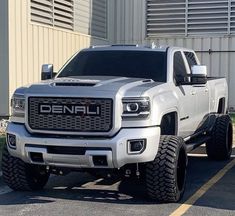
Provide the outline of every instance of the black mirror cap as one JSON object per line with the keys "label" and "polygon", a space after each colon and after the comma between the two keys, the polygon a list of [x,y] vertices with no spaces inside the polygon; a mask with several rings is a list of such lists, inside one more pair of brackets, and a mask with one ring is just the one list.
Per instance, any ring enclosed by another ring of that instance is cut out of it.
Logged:
{"label": "black mirror cap", "polygon": [[42,64],[41,76],[41,80],[46,80],[51,79],[56,75],[54,75],[55,73],[53,71],[53,64],[44,64],[43,66]]}
{"label": "black mirror cap", "polygon": [[207,76],[203,74],[198,74],[196,75],[192,75],[191,78],[191,84],[194,85],[201,85],[199,84],[203,85],[207,83]]}

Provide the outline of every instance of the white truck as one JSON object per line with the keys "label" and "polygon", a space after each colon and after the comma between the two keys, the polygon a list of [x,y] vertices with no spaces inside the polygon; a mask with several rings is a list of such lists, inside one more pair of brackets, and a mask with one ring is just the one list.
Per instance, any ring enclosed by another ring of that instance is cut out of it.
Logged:
{"label": "white truck", "polygon": [[225,78],[216,78],[208,77],[206,66],[202,66],[193,50],[175,47],[166,47],[130,45],[112,45],[106,46],[91,47],[75,54],[62,68],[56,76],[53,71],[53,65],[42,65],[42,82],[17,89],[12,98],[12,115],[7,128],[7,139],[3,154],[2,165],[3,178],[7,185],[15,190],[35,190],[42,189],[46,184],[51,173],[63,173],[69,171],[86,171],[95,172],[101,170],[111,171],[115,170],[130,176],[134,175],[142,179],[146,187],[146,191],[151,199],[166,202],[176,202],[180,200],[184,192],[187,163],[187,153],[206,142],[206,150],[209,158],[217,160],[225,160],[230,158],[232,150],[232,124],[230,118],[227,114],[228,90]]}

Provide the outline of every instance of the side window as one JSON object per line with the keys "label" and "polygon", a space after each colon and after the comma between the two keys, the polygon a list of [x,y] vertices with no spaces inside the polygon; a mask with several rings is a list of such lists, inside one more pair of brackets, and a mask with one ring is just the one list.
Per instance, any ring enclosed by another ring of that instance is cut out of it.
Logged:
{"label": "side window", "polygon": [[174,57],[174,76],[175,80],[177,83],[182,82],[186,82],[188,81],[189,83],[189,77],[187,76],[187,72],[184,61],[182,55],[180,51],[176,51],[178,52],[175,52]]}
{"label": "side window", "polygon": [[191,71],[192,66],[197,65],[198,65],[195,57],[194,53],[190,52],[184,52],[186,58],[189,65]]}

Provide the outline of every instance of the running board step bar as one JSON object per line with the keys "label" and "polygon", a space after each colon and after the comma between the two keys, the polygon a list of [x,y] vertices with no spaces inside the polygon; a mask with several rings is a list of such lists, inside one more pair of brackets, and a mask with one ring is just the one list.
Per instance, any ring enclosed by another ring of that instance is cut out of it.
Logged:
{"label": "running board step bar", "polygon": [[186,142],[186,149],[188,153],[200,146],[210,140],[211,137],[209,136],[203,136],[199,138],[195,138]]}

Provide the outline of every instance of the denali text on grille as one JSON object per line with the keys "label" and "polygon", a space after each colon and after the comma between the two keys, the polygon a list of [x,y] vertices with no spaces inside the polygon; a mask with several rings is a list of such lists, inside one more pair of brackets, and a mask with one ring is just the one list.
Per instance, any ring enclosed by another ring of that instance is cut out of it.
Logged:
{"label": "denali text on grille", "polygon": [[72,114],[79,115],[92,115],[99,116],[100,114],[100,106],[98,105],[62,105],[58,105],[40,104],[39,107],[39,113],[42,114],[63,114],[68,115]]}

